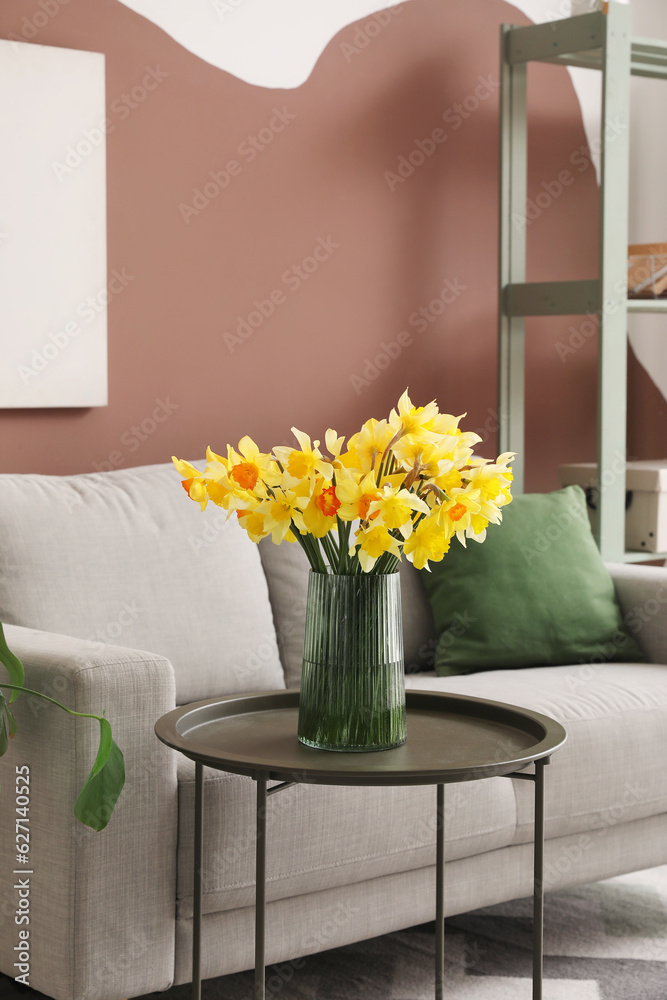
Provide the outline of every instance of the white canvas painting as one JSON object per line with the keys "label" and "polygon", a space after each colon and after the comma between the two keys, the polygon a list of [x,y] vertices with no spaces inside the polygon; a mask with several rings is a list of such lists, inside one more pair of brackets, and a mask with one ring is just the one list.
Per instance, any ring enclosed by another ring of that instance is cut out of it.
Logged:
{"label": "white canvas painting", "polygon": [[82,407],[107,405],[107,317],[105,100],[104,58],[102,54],[0,40],[0,315],[0,407]]}

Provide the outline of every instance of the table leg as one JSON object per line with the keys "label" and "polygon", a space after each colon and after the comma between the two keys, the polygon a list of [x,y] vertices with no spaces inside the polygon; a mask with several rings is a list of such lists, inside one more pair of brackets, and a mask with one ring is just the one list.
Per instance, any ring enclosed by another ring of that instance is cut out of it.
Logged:
{"label": "table leg", "polygon": [[543,868],[544,858],[544,773],[545,761],[537,760],[535,766],[534,863],[533,936],[533,1000],[542,1000],[543,970],[543,932],[544,886]]}
{"label": "table leg", "polygon": [[195,774],[195,805],[194,828],[194,863],[192,949],[192,1000],[201,1000],[201,931],[202,909],[202,864],[203,842],[203,765],[196,761]]}
{"label": "table leg", "polygon": [[445,795],[445,784],[437,784],[437,817],[436,840],[436,916],[435,920],[436,948],[435,979],[435,994],[436,1000],[443,1000],[444,992],[444,875],[445,815],[444,807]]}
{"label": "table leg", "polygon": [[267,783],[265,779],[257,778],[256,838],[256,902],[255,925],[255,1000],[265,1000],[265,900],[266,878],[266,839]]}

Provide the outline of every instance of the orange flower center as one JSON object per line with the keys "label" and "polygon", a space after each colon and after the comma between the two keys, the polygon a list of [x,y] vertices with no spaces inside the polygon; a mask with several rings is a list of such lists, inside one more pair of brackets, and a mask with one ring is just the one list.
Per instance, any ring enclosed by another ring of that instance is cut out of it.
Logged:
{"label": "orange flower center", "polygon": [[454,507],[450,509],[447,513],[449,517],[452,521],[456,521],[460,520],[463,515],[468,511],[464,504],[456,503]]}
{"label": "orange flower center", "polygon": [[336,496],[334,487],[330,486],[321,492],[316,499],[316,504],[325,516],[334,516],[340,506],[340,502]]}
{"label": "orange flower center", "polygon": [[248,490],[253,490],[257,482],[259,471],[257,466],[251,462],[245,462],[234,465],[231,471],[231,476],[238,484],[242,488]]}
{"label": "orange flower center", "polygon": [[[367,520],[369,507],[372,502],[380,499],[379,494],[364,494],[358,504],[358,512],[361,520]],[[379,512],[375,512],[371,518],[376,517]]]}

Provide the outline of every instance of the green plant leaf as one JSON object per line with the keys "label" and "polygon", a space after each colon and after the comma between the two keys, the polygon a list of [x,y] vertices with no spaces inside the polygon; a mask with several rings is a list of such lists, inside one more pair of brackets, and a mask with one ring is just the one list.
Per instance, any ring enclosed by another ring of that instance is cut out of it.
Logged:
{"label": "green plant leaf", "polygon": [[124,757],[113,738],[109,721],[100,717],[100,742],[97,756],[92,769],[75,803],[74,814],[81,822],[97,831],[104,829],[108,823],[125,781]]}
{"label": "green plant leaf", "polygon": [[8,737],[5,711],[8,710],[7,705],[7,701],[4,695],[0,691],[0,757],[6,753],[8,748]]}
{"label": "green plant leaf", "polygon": [[12,738],[16,735],[17,730],[17,726],[13,714],[10,709],[8,704],[6,702],[5,707],[5,712],[8,724],[9,733],[9,737]]}
{"label": "green plant leaf", "polygon": [[[10,683],[20,686],[23,686],[25,678],[24,669],[21,661],[8,647],[6,641],[2,624],[0,622],[0,661],[6,668],[9,674]],[[19,695],[20,691],[14,691],[9,698],[10,702],[14,701]]]}

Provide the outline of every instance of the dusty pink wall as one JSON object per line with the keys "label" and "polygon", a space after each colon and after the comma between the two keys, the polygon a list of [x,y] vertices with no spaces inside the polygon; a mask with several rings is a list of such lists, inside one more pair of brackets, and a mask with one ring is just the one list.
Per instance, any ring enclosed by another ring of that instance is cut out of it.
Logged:
{"label": "dusty pink wall", "polygon": [[[0,471],[66,473],[202,456],[208,443],[218,450],[248,432],[264,448],[289,440],[291,424],[321,437],[329,425],[348,435],[368,416],[384,416],[407,384],[417,403],[436,397],[443,410],[469,413],[464,426],[484,433],[486,455],[495,450],[496,366],[498,24],[526,21],[511,5],[494,0],[412,1],[366,31],[370,18],[346,29],[331,41],[307,83],[297,90],[277,91],[249,86],[192,56],[162,31],[113,0],[69,0],[30,40],[106,53],[108,116],[115,126],[108,137],[108,267],[132,277],[109,307],[110,406],[88,410],[0,411]],[[566,168],[576,179],[530,226],[531,277],[593,276],[596,266],[596,188],[593,168],[578,169],[569,159],[585,142],[578,106],[566,72],[548,66],[531,69],[532,139],[529,188],[532,198]],[[532,320],[529,339],[528,488],[555,487],[558,462],[593,459],[595,449],[595,344],[590,340],[562,361],[556,346],[581,319]],[[0,37],[24,37],[39,6],[22,0],[2,0]],[[160,83],[133,110],[122,105],[122,95],[141,83],[150,68]],[[404,161],[419,141],[429,155],[410,173]],[[258,327],[244,340],[237,327],[259,309],[272,315],[250,317]],[[234,160],[223,190],[204,186]],[[384,369],[383,343],[401,353]],[[193,202],[195,188],[214,196]],[[259,135],[254,152],[247,139]]]}

